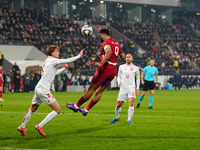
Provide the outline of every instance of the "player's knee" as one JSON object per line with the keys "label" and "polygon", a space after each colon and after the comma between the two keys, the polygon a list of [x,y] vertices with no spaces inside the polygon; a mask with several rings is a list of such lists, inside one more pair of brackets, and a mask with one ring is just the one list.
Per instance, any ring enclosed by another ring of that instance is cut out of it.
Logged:
{"label": "player's knee", "polygon": [[35,112],[39,106],[40,105],[32,105],[30,109],[32,112]]}
{"label": "player's knee", "polygon": [[121,104],[117,104],[117,106],[115,107],[119,108],[123,105]]}
{"label": "player's knee", "polygon": [[129,103],[129,106],[132,106],[130,107],[134,106],[134,103]]}
{"label": "player's knee", "polygon": [[58,109],[54,110],[57,114],[60,114],[61,113],[61,109]]}
{"label": "player's knee", "polygon": [[129,104],[129,106],[134,106],[134,102],[132,101],[130,101]]}
{"label": "player's knee", "polygon": [[154,96],[154,92],[153,93],[152,91],[151,96]]}
{"label": "player's knee", "polygon": [[31,112],[35,112],[37,110],[30,108]]}

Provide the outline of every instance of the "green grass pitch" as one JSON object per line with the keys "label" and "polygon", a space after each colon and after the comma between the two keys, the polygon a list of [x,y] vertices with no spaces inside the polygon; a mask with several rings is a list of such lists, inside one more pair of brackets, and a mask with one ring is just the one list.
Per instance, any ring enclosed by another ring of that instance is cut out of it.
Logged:
{"label": "green grass pitch", "polygon": [[[51,108],[43,103],[32,117],[26,127],[28,136],[24,137],[17,131],[17,127],[21,124],[25,114],[31,104],[33,93],[16,93],[4,94],[3,97],[5,101],[0,103],[0,149],[14,149],[18,150],[31,149],[63,149],[76,150],[80,149],[95,150],[129,150],[133,149],[142,150],[152,149],[163,150],[200,150],[200,90],[175,90],[171,91],[167,90],[162,90],[158,91],[155,91],[155,97],[153,105],[154,109],[149,111],[148,107],[149,91],[146,95],[139,110],[135,107],[134,115],[132,121],[135,125],[127,125],[127,117],[128,103],[126,102],[122,108],[121,119],[117,122],[113,124],[108,123],[115,117],[114,112],[118,91],[105,91],[100,101],[90,110],[89,114],[85,117],[79,112],[75,113],[64,106],[66,102],[72,103],[76,102],[85,93],[69,93],[65,92],[61,93],[52,93],[60,105],[62,111],[60,115],[55,118],[43,128],[47,136],[44,139],[34,128],[34,126],[43,120],[48,113],[51,112]],[[88,101],[82,106],[85,106],[90,102]],[[137,105],[138,97],[135,102],[135,106]]]}

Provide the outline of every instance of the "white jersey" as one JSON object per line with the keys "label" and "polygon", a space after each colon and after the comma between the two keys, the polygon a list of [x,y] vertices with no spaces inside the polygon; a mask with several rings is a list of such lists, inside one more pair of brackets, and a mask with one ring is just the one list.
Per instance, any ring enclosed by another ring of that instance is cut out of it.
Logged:
{"label": "white jersey", "polygon": [[35,89],[42,87],[43,88],[47,90],[50,90],[51,84],[52,84],[54,80],[56,75],[59,74],[65,70],[65,67],[61,68],[62,69],[57,70],[58,65],[61,64],[69,63],[74,61],[80,58],[82,56],[78,55],[77,56],[67,59],[60,59],[54,58],[50,56],[45,60],[43,65],[42,68],[42,76]]}
{"label": "white jersey", "polygon": [[[128,65],[126,64],[124,64],[119,66],[118,76],[117,79],[119,85],[120,83],[120,90],[121,88],[124,89],[135,89],[136,86],[136,89],[139,89],[140,83],[140,74],[139,67],[136,66],[132,64]],[[135,82],[135,78],[136,76],[137,84],[137,88]]]}

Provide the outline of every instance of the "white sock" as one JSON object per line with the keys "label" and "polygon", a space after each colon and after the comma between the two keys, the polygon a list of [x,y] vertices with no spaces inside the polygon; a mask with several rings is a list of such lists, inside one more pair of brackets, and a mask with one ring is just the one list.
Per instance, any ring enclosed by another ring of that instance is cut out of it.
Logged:
{"label": "white sock", "polygon": [[21,125],[23,129],[24,127],[25,129],[26,124],[27,124],[31,117],[34,112],[33,112],[29,109],[26,113],[23,121]]}
{"label": "white sock", "polygon": [[119,119],[120,117],[121,107],[117,108],[116,106],[115,111],[116,119]]}
{"label": "white sock", "polygon": [[52,119],[58,115],[57,112],[53,111],[52,112],[48,114],[44,120],[38,125],[41,127],[42,127],[47,123],[51,121]]}
{"label": "white sock", "polygon": [[75,104],[74,105],[74,106],[77,110],[79,107]]}
{"label": "white sock", "polygon": [[134,111],[134,106],[129,106],[128,113],[128,121],[131,121]]}

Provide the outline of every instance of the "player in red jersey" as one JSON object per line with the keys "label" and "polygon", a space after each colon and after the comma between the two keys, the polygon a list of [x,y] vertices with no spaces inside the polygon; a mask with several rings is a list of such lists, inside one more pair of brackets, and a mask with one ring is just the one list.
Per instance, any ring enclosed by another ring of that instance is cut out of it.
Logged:
{"label": "player in red jersey", "polygon": [[2,99],[3,91],[3,81],[4,83],[3,75],[4,73],[3,68],[4,67],[0,66],[0,101],[5,101]]}
{"label": "player in red jersey", "polygon": [[[117,60],[119,55],[120,59],[124,59],[125,57],[124,53],[123,53],[119,42],[115,41],[114,39],[110,37],[110,31],[107,29],[101,29],[99,33],[99,37],[102,43],[101,52],[99,56],[100,60],[100,62],[96,62],[95,64],[98,68],[99,67],[97,71],[92,80],[92,82],[86,93],[79,100],[76,104],[70,104],[66,103],[66,106],[70,109],[71,109],[75,112],[79,111],[85,116],[86,116],[88,112],[100,99],[104,90],[108,87],[111,82],[116,75],[117,71]],[[88,105],[88,106],[84,108],[80,108],[80,106],[88,100],[92,95],[96,90],[96,94],[95,96]]]}

